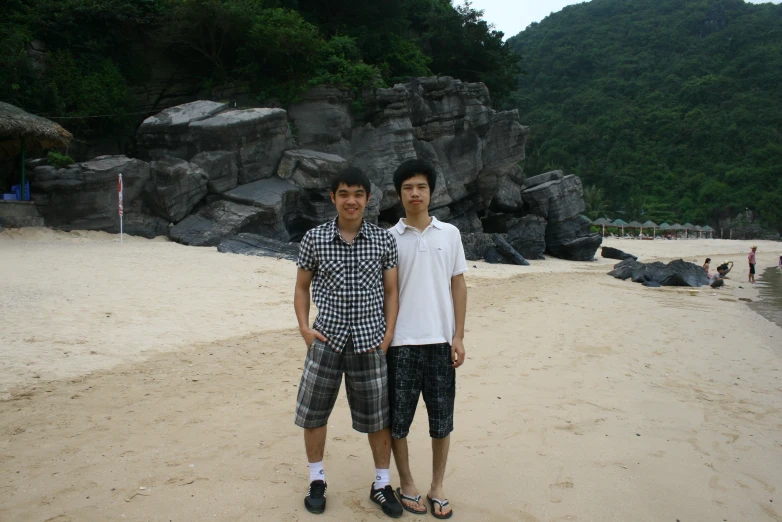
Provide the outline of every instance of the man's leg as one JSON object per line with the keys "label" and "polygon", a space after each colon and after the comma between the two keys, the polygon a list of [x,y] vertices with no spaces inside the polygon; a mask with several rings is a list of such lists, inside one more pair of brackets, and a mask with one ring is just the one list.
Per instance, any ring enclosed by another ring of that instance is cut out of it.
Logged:
{"label": "man's leg", "polygon": [[377,432],[368,434],[368,440],[372,451],[375,467],[379,469],[387,469],[390,467],[391,449],[391,435],[390,428],[385,428]]}
{"label": "man's leg", "polygon": [[[433,462],[433,472],[431,485],[427,496],[431,499],[447,500],[443,488],[444,479],[450,442],[450,434],[453,430],[453,425],[455,394],[455,382],[456,372],[452,366],[451,347],[447,344],[427,346],[427,356],[422,390],[428,413],[430,433],[432,440]],[[447,515],[451,510],[450,505],[441,506],[434,502],[433,509],[436,514]]]}
{"label": "man's leg", "polygon": [[370,499],[381,507],[385,514],[392,517],[402,516],[403,508],[396,500],[390,481],[390,465],[391,445],[389,424],[390,418],[388,395],[388,372],[385,352],[375,350],[363,353],[356,353],[353,344],[350,340],[345,349],[345,369],[347,398],[350,406],[353,428],[357,431],[367,434],[376,467],[370,491]]}
{"label": "man's leg", "polygon": [[321,427],[308,429],[304,429],[304,435],[305,447],[309,464],[310,463],[322,462],[324,455],[326,438],[327,434],[327,426],[325,425]]}
{"label": "man's leg", "polygon": [[[445,499],[443,488],[444,479],[450,443],[450,436],[442,438],[432,438],[433,468],[432,481],[428,495],[430,498]],[[441,509],[435,504],[435,512],[445,515],[451,510],[449,504]]]}
{"label": "man's leg", "polygon": [[324,455],[327,432],[327,422],[337,397],[342,379],[342,356],[317,339],[308,350],[298,394],[295,423],[304,429],[304,439],[309,467],[310,488],[305,500],[305,506],[310,512],[321,513],[325,510],[326,502],[325,494],[327,478],[322,463]]}
{"label": "man's leg", "polygon": [[[391,443],[397,470],[400,478],[400,492],[407,497],[415,498],[420,496],[410,469],[407,436],[415,414],[420,393],[423,374],[423,368],[422,347],[401,346],[390,348],[388,355],[389,393],[391,412]],[[424,513],[426,509],[425,505],[420,499],[416,502],[402,497],[401,500],[406,508],[415,512]]]}
{"label": "man's leg", "polygon": [[414,498],[419,497],[418,501],[409,500],[403,496],[401,499],[402,503],[410,510],[421,513],[426,512],[426,507],[423,501],[420,500],[420,495],[416,486],[410,469],[407,437],[397,439],[392,438],[392,448],[396,465],[400,479],[400,489],[402,493],[408,497]]}

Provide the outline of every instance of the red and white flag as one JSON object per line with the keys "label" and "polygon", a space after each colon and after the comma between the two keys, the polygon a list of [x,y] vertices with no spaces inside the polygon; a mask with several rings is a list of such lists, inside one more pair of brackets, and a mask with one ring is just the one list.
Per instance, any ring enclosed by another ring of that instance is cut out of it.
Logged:
{"label": "red and white flag", "polygon": [[122,174],[119,174],[118,189],[118,203],[119,201],[118,210],[119,216],[123,216],[123,187]]}

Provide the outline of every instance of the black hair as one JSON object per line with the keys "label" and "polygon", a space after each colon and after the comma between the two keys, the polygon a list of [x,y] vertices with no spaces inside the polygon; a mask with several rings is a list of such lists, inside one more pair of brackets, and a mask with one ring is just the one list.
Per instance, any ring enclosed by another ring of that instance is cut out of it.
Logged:
{"label": "black hair", "polygon": [[710,263],[711,262],[711,258],[706,258],[705,261],[706,263]]}
{"label": "black hair", "polygon": [[719,271],[723,271],[728,269],[728,264],[724,263],[717,267],[718,272]]}
{"label": "black hair", "polygon": [[393,179],[394,186],[398,195],[401,195],[401,187],[404,181],[418,175],[424,175],[427,179],[430,191],[433,195],[435,189],[436,181],[436,171],[427,161],[416,159],[404,161],[394,172]]}
{"label": "black hair", "polygon": [[331,193],[336,193],[340,185],[344,184],[348,186],[360,186],[364,188],[368,197],[371,193],[371,183],[368,177],[357,167],[347,167],[338,172],[332,179],[331,184]]}

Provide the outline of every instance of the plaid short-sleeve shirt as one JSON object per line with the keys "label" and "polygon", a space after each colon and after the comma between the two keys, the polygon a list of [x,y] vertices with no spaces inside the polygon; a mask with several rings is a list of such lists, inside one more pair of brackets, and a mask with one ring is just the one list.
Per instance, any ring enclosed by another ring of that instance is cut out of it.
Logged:
{"label": "plaid short-sleeve shirt", "polygon": [[339,233],[335,219],[308,231],[301,242],[297,267],[314,272],[312,287],[313,300],[318,308],[318,314],[313,327],[326,336],[328,346],[338,352],[344,347],[348,337],[352,335],[354,346],[357,352],[365,352],[377,348],[382,342],[385,334],[386,324],[384,313],[384,292],[382,272],[396,267],[398,263],[398,253],[396,241],[388,231],[364,221],[352,244],[347,243]]}

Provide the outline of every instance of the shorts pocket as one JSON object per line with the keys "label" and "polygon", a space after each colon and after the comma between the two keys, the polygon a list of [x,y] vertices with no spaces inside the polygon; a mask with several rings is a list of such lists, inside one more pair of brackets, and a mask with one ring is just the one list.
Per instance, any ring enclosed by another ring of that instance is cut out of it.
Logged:
{"label": "shorts pocket", "polygon": [[344,287],[345,283],[345,279],[344,266],[342,261],[333,260],[322,262],[319,268],[320,274],[319,274],[326,288],[331,291],[335,291]]}

